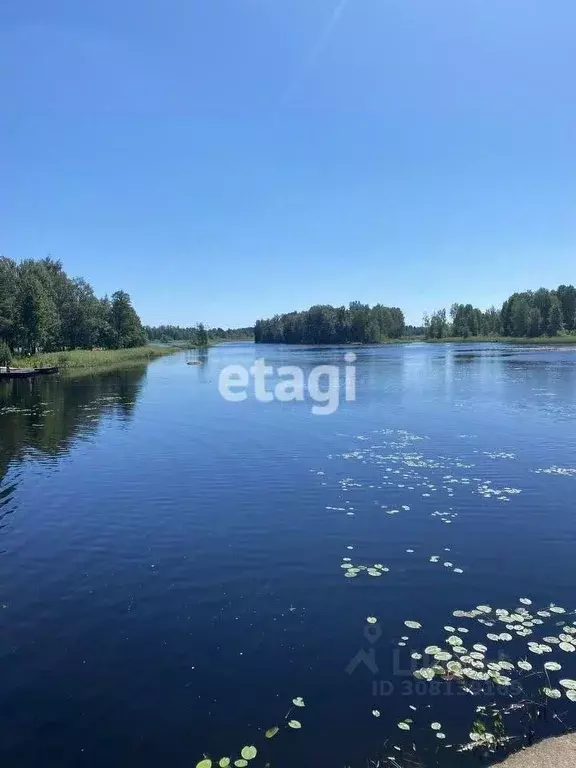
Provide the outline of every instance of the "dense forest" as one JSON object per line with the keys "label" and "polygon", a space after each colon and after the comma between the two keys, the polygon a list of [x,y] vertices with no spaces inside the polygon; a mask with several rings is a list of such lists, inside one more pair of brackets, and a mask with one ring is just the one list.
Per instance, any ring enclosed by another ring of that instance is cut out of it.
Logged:
{"label": "dense forest", "polygon": [[193,327],[184,327],[169,325],[163,325],[155,327],[145,326],[145,330],[148,340],[161,343],[184,342],[188,342],[193,345],[201,345],[204,332],[209,343],[220,340],[252,340],[254,336],[254,331],[253,327],[223,329],[219,327],[206,329],[201,323]]}
{"label": "dense forest", "polygon": [[528,291],[511,295],[504,303],[500,311],[493,307],[485,311],[475,308],[470,304],[452,304],[449,319],[445,309],[424,316],[425,337],[432,339],[440,339],[448,337],[461,337],[496,336],[524,338],[535,338],[541,336],[557,336],[565,332],[570,333],[576,332],[576,288],[571,285],[560,285],[555,291],[542,288],[536,291]]}
{"label": "dense forest", "polygon": [[81,278],[70,278],[64,271],[60,262],[47,258],[39,260],[25,260],[19,263],[5,257],[0,257],[0,340],[13,351],[33,353],[39,350],[48,352],[79,348],[90,349],[95,347],[113,349],[139,346],[147,342],[146,335],[128,294],[120,289],[110,297],[98,298],[89,284]]}
{"label": "dense forest", "polygon": [[378,304],[373,307],[357,302],[351,302],[348,308],[325,305],[314,306],[306,311],[277,315],[270,319],[258,320],[255,325],[254,334],[256,343],[321,344],[340,343],[377,343],[387,339],[398,339],[404,336],[405,324],[403,312],[398,308],[385,306]]}

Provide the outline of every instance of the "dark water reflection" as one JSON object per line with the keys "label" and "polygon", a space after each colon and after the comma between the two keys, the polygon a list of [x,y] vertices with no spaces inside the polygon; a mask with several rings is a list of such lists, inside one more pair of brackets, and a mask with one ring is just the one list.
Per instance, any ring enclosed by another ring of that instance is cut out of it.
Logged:
{"label": "dark water reflection", "polygon": [[3,479],[11,466],[18,467],[28,459],[40,462],[44,460],[50,461],[72,450],[77,441],[95,439],[103,419],[112,419],[118,424],[127,423],[132,416],[146,373],[145,365],[121,370],[108,371],[92,375],[52,377],[48,376],[35,379],[0,380],[0,508],[7,506],[17,483],[3,487]]}
{"label": "dark water reflection", "polygon": [[[576,468],[576,353],[570,349],[527,349],[498,346],[397,346],[357,349],[357,399],[327,418],[311,416],[311,403],[224,402],[217,389],[219,372],[229,364],[251,365],[261,355],[273,366],[300,365],[306,376],[317,364],[342,364],[344,348],[264,347],[231,344],[209,350],[200,366],[186,366],[190,352],[135,369],[84,378],[4,383],[0,386],[0,619],[0,756],[8,766],[191,766],[204,754],[236,756],[243,744],[256,744],[261,752],[252,765],[357,766],[415,743],[426,765],[454,768],[471,764],[436,740],[429,723],[438,720],[453,744],[466,739],[477,700],[445,685],[434,692],[413,685],[410,653],[444,639],[444,625],[469,626],[475,642],[485,642],[488,628],[451,615],[482,603],[512,609],[523,595],[540,608],[552,602],[575,609],[576,477],[551,472]],[[294,696],[304,696],[307,706],[290,714],[303,722],[301,731],[283,731],[267,744],[261,730],[282,723]],[[383,577],[344,578],[343,556],[361,564],[383,563],[391,570]],[[349,666],[361,650],[373,650],[376,669]],[[576,678],[576,654],[564,653],[562,676]],[[527,654],[526,639],[513,639],[507,650],[511,658]],[[576,704],[562,699],[563,722],[576,723]],[[366,616],[378,617],[378,638],[374,643],[366,633]],[[538,735],[562,731],[556,720],[538,724]],[[406,736],[396,726],[405,716],[416,721]],[[422,631],[407,631],[404,620],[419,620]]]}

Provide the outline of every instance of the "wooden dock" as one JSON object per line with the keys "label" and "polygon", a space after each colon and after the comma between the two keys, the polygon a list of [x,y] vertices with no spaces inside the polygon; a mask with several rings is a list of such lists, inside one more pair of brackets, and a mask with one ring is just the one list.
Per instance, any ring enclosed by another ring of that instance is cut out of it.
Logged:
{"label": "wooden dock", "polygon": [[59,367],[55,366],[50,367],[28,368],[12,368],[0,367],[0,379],[25,378],[36,377],[34,376],[55,374],[59,373]]}

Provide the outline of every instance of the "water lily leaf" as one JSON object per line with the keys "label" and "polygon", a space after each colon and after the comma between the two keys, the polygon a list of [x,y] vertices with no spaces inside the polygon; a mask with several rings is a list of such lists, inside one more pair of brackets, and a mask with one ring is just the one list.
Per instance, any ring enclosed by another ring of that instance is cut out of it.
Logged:
{"label": "water lily leaf", "polygon": [[279,731],[279,728],[276,726],[269,728],[265,733],[265,738],[270,739],[274,737]]}
{"label": "water lily leaf", "polygon": [[297,697],[292,700],[293,704],[298,707],[304,707],[305,703],[302,697]]}
{"label": "water lily leaf", "polygon": [[559,606],[553,605],[549,607],[549,611],[554,613],[561,614],[566,613],[565,609]]}
{"label": "water lily leaf", "polygon": [[405,626],[409,627],[408,628],[417,630],[422,628],[422,625],[418,622],[409,620],[404,622]]}
{"label": "water lily leaf", "polygon": [[218,764],[220,768],[228,768],[229,765],[230,767],[230,758],[226,757],[224,757],[220,759]]}
{"label": "water lily leaf", "polygon": [[246,760],[251,760],[255,758],[257,754],[257,749],[253,746],[244,746],[241,751],[241,757]]}
{"label": "water lily leaf", "polygon": [[547,662],[544,664],[544,668],[548,671],[558,671],[562,668],[560,664],[556,662]]}
{"label": "water lily leaf", "polygon": [[561,694],[562,695],[560,690],[546,687],[543,690],[544,695],[550,698],[557,699],[557,698],[561,698]]}
{"label": "water lily leaf", "polygon": [[443,650],[438,646],[436,646],[432,645],[425,648],[425,654],[430,655],[436,655],[434,654],[439,653]]}
{"label": "water lily leaf", "polygon": [[410,724],[406,722],[402,721],[398,723],[398,728],[402,730],[406,730],[406,731],[410,730]]}
{"label": "water lily leaf", "polygon": [[573,702],[576,702],[576,690],[570,689],[566,691],[566,697]]}
{"label": "water lily leaf", "polygon": [[377,618],[372,616],[368,616],[366,620],[368,624],[373,624],[377,623]]}
{"label": "water lily leaf", "polygon": [[248,762],[244,759],[238,759],[234,762],[234,766],[236,766],[236,768],[245,768],[248,764]]}
{"label": "water lily leaf", "polygon": [[300,722],[296,720],[291,720],[288,722],[288,726],[291,728],[295,729],[299,729],[302,727]]}
{"label": "water lily leaf", "polygon": [[376,710],[372,710],[372,715],[377,718],[380,717],[380,711],[375,709]]}
{"label": "water lily leaf", "polygon": [[563,679],[559,681],[559,684],[563,687],[567,689],[576,690],[576,680],[570,679]]}
{"label": "water lily leaf", "polygon": [[436,731],[440,731],[442,726],[441,725],[441,724],[437,722],[433,722],[431,725],[431,729]]}
{"label": "water lily leaf", "polygon": [[211,768],[213,762],[209,759],[204,759],[202,760],[196,764],[196,768]]}

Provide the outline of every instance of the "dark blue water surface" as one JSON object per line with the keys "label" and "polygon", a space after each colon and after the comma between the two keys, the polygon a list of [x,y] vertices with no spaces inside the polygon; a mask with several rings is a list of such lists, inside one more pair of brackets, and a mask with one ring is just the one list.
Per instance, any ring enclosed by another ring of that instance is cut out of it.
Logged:
{"label": "dark blue water surface", "polygon": [[[461,766],[465,758],[446,746],[465,742],[482,695],[471,696],[444,680],[430,690],[411,676],[411,653],[444,641],[446,626],[470,628],[470,643],[485,643],[489,627],[451,614],[483,604],[513,610],[525,596],[535,611],[555,603],[571,613],[576,606],[576,349],[414,344],[357,349],[357,400],[344,402],[344,349],[229,344],[210,349],[202,366],[185,365],[192,353],[173,355],[148,366],[90,376],[0,383],[0,756],[5,766],[193,766],[204,756],[237,758],[243,745],[257,745],[256,766],[344,766],[415,749],[425,765]],[[259,356],[273,366],[300,365],[306,376],[315,365],[341,365],[340,407],[330,416],[312,415],[309,395],[303,402],[259,402],[250,391],[244,402],[226,402],[217,389],[220,370],[230,364],[250,365]],[[504,649],[513,661],[527,655],[538,673],[548,659],[563,664],[553,678],[576,678],[576,653],[529,654],[525,643],[560,631],[576,617],[557,614],[531,636],[514,638]],[[345,578],[344,556],[354,565],[384,565],[390,572]],[[566,727],[576,724],[576,704],[563,697],[556,707]],[[562,733],[562,725],[550,716],[544,733]],[[440,721],[446,740],[437,739],[429,725]],[[281,726],[275,739],[263,739],[264,729]],[[403,718],[413,719],[410,733],[397,728]],[[406,629],[405,619],[422,623],[421,630]],[[305,708],[292,708],[293,697],[304,697]],[[302,729],[286,728],[289,719],[299,720]],[[546,685],[539,673],[530,680]]]}

